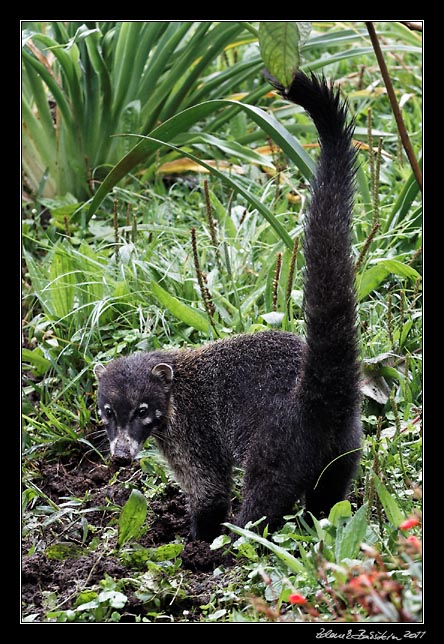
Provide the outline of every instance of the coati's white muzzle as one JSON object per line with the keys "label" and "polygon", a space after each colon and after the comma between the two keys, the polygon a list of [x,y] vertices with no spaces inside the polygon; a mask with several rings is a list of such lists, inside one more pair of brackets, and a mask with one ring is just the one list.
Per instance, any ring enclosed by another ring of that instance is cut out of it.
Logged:
{"label": "coati's white muzzle", "polygon": [[131,437],[125,429],[117,428],[117,434],[110,442],[110,449],[111,455],[114,459],[129,462],[133,460],[137,455],[140,449],[140,443],[136,439]]}

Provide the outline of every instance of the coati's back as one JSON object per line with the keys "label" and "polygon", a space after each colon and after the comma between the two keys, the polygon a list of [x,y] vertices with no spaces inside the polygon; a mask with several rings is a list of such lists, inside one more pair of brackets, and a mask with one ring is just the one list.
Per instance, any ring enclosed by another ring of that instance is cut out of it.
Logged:
{"label": "coati's back", "polygon": [[[212,439],[215,433],[219,433],[230,451],[234,462],[241,465],[261,425],[282,413],[287,415],[295,391],[305,344],[296,334],[269,331],[256,334],[244,334],[211,343],[198,349],[178,352],[174,370],[174,387],[172,392],[176,417],[175,422],[182,432],[185,425],[189,434],[196,425],[202,425],[198,432],[209,433],[208,440]],[[166,452],[171,442],[166,436],[164,443]],[[279,420],[288,420],[285,416]]]}
{"label": "coati's back", "polygon": [[346,111],[337,94],[324,81],[298,73],[289,89],[278,88],[286,98],[303,106],[311,116],[319,133],[321,150],[316,174],[312,182],[312,200],[305,222],[305,258],[304,309],[306,321],[306,343],[293,333],[273,332],[237,336],[194,349],[133,355],[95,369],[99,380],[99,406],[106,424],[112,452],[125,460],[132,458],[148,435],[153,434],[190,500],[192,538],[211,539],[218,534],[230,508],[232,467],[234,462],[241,460],[245,470],[242,507],[235,521],[241,525],[264,516],[273,530],[298,499],[305,497],[306,506],[315,514],[326,511],[346,494],[359,457],[360,437],[354,274],[351,253],[351,221],[355,154],[352,144],[352,128],[346,124]]}

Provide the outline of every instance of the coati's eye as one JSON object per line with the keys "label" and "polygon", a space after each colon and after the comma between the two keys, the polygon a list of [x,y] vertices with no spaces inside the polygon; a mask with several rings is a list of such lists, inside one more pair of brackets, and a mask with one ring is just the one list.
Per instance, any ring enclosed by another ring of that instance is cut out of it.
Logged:
{"label": "coati's eye", "polygon": [[141,418],[145,418],[147,416],[148,412],[148,406],[145,404],[141,404],[137,411],[137,416]]}
{"label": "coati's eye", "polygon": [[113,411],[110,405],[109,404],[105,404],[104,407],[105,415],[107,418],[111,418],[113,415]]}

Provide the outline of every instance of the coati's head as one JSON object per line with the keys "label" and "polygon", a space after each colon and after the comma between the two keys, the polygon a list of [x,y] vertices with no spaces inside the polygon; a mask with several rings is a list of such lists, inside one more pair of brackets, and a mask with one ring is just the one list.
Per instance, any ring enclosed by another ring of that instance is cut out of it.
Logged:
{"label": "coati's head", "polygon": [[159,361],[159,354],[146,354],[140,353],[112,361],[106,367],[101,364],[95,365],[94,372],[99,382],[98,395],[98,403],[100,418],[105,425],[110,445],[111,457],[122,463],[128,463],[136,457],[144,442],[150,435],[165,426],[168,419],[170,404],[170,398],[173,376],[173,370],[170,364]]}

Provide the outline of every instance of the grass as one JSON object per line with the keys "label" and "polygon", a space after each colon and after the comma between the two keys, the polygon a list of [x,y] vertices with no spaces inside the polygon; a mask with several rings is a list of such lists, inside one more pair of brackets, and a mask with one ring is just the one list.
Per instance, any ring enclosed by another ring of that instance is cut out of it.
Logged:
{"label": "grass", "polygon": [[[205,592],[197,591],[197,575],[185,566],[185,538],[178,531],[166,545],[146,545],[153,524],[152,505],[168,498],[173,482],[150,441],[128,479],[119,471],[106,482],[107,498],[99,498],[93,483],[58,497],[48,491],[45,472],[70,471],[90,459],[105,467],[108,456],[96,413],[93,364],[133,351],[196,345],[218,337],[275,326],[303,334],[302,305],[303,253],[291,249],[302,234],[302,215],[308,193],[303,171],[271,144],[259,123],[245,109],[224,120],[224,112],[207,116],[204,130],[214,134],[217,145],[207,137],[184,139],[184,153],[219,163],[227,158],[231,165],[230,184],[219,174],[169,174],[158,168],[150,181],[134,167],[124,185],[114,186],[87,225],[73,216],[81,198],[62,195],[43,197],[37,193],[25,198],[22,229],[24,253],[23,292],[23,522],[24,558],[40,556],[63,563],[92,556],[91,572],[67,601],[56,582],[43,592],[43,606],[29,602],[23,606],[24,621],[132,621],[209,622],[422,622],[420,561],[422,441],[421,213],[420,196],[398,141],[397,130],[369,44],[363,41],[357,58],[346,49],[329,51],[331,63],[323,72],[340,81],[357,124],[355,139],[361,144],[354,229],[364,401],[362,413],[365,435],[361,467],[349,500],[334,507],[328,518],[308,526],[299,507],[272,538],[264,542],[264,524],[237,531],[239,538],[222,537],[213,544],[213,555],[221,558],[214,571],[205,572]],[[385,45],[397,45],[393,53],[386,52],[389,69],[415,151],[419,157],[421,142],[421,75],[417,36],[393,22],[381,26]],[[315,140],[313,128],[306,116],[277,98],[261,102],[302,145],[311,146]],[[318,61],[336,32],[330,24],[317,26],[307,54],[307,64]],[[351,43],[358,32],[357,24],[336,25]],[[117,568],[95,579],[93,573],[105,559]],[[261,147],[262,166],[244,151]],[[407,531],[398,527],[410,516],[420,521]],[[304,152],[312,164],[318,152],[307,147]],[[369,153],[382,139],[382,155]],[[240,142],[244,148],[236,151],[231,142]],[[324,44],[316,50],[316,37]]]}

